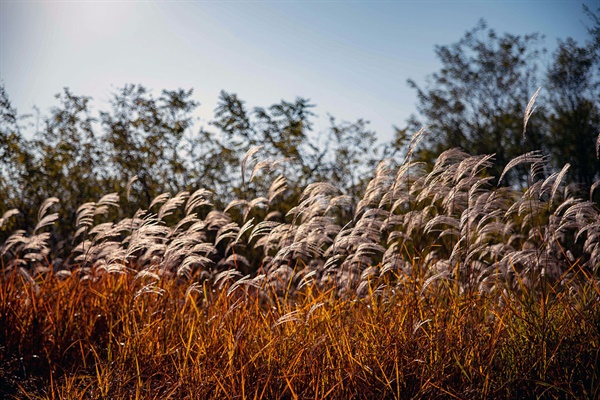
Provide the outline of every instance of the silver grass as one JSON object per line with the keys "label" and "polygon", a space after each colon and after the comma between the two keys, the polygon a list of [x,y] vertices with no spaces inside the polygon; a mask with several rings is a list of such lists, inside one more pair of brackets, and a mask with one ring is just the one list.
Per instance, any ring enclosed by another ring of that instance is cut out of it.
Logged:
{"label": "silver grass", "polygon": [[105,232],[110,230],[115,225],[111,222],[105,222],[107,223],[102,223],[95,226],[88,232],[89,237],[90,236],[99,236],[103,234]]}
{"label": "silver grass", "polygon": [[213,204],[208,200],[212,195],[212,192],[208,190],[204,189],[199,189],[190,195],[187,201],[185,208],[186,215],[190,215],[196,208],[207,205],[209,206]]}
{"label": "silver grass", "polygon": [[230,281],[242,276],[241,272],[235,269],[229,269],[218,273],[215,277],[214,283],[216,286],[217,284],[219,289],[222,289],[225,284]]}
{"label": "silver grass", "polygon": [[245,287],[243,288],[252,287],[258,289],[262,287],[263,282],[265,279],[265,274],[260,274],[254,277],[250,274],[238,280],[231,286],[227,292],[227,296],[231,296],[239,287]]}
{"label": "silver grass", "polygon": [[42,220],[45,216],[49,208],[58,203],[59,203],[59,199],[55,197],[50,197],[43,202],[39,209],[38,214],[38,221]]}
{"label": "silver grass", "polygon": [[[91,227],[93,224],[95,214],[96,206],[96,202],[89,202],[79,206],[76,212],[76,227],[80,227],[84,229]],[[76,233],[75,237],[79,236]]]}
{"label": "silver grass", "polygon": [[267,221],[271,221],[277,219],[283,219],[283,215],[281,212],[277,211],[271,211],[265,216],[264,220]]}
{"label": "silver grass", "polygon": [[364,281],[369,279],[378,275],[379,269],[376,267],[372,266],[368,266],[368,267],[364,269],[360,275],[360,280]]}
{"label": "silver grass", "polygon": [[323,267],[324,270],[329,270],[334,269],[337,267],[338,263],[342,258],[342,254],[335,254],[327,258],[327,259]]}
{"label": "silver grass", "polygon": [[186,235],[191,235],[202,234],[203,232],[207,227],[207,223],[204,221],[197,221],[190,225],[185,232]]}
{"label": "silver grass", "polygon": [[315,277],[317,273],[316,269],[305,274],[300,280],[297,288],[300,290],[301,289],[305,286],[314,283],[314,277]]}
{"label": "silver grass", "polygon": [[306,315],[305,320],[305,324],[307,324],[311,317],[314,312],[323,306],[324,306],[324,303],[320,302],[313,304]]}
{"label": "silver grass", "polygon": [[466,158],[459,163],[453,178],[454,183],[458,182],[464,178],[473,178],[483,170],[483,169],[492,165],[489,161],[495,155],[487,155],[483,156],[471,156]]}
{"label": "silver grass", "polygon": [[15,215],[17,215],[20,213],[18,209],[12,209],[5,212],[0,219],[0,228],[5,224],[8,219]]}
{"label": "silver grass", "polygon": [[171,194],[169,193],[164,193],[155,197],[148,208],[149,209],[151,209],[154,205],[161,204],[165,203],[171,196]]}
{"label": "silver grass", "polygon": [[102,262],[102,260],[96,268],[98,272],[104,272],[108,274],[127,274],[127,269],[124,264],[118,263],[114,263]]}
{"label": "silver grass", "polygon": [[177,193],[177,195],[167,200],[160,208],[158,214],[158,220],[162,220],[166,217],[173,214],[173,211],[180,207],[180,206],[184,204],[189,196],[189,193],[185,191]]}
{"label": "silver grass", "polygon": [[325,182],[315,182],[317,183],[312,183],[307,186],[304,190],[301,196],[301,199],[305,199],[310,197],[314,197],[320,195],[325,196],[335,194],[339,192],[339,189],[329,183]]}
{"label": "silver grass", "polygon": [[44,254],[48,254],[49,250],[48,245],[47,247],[47,242],[50,238],[50,233],[45,232],[40,234],[34,235],[28,238],[21,250],[32,250]]}
{"label": "silver grass", "polygon": [[453,217],[445,215],[437,215],[426,224],[424,230],[427,233],[437,231],[441,231],[444,229],[437,227],[442,225],[447,225],[456,229],[459,229],[460,222]]}
{"label": "silver grass", "polygon": [[248,206],[244,214],[243,218],[244,222],[248,218],[249,214],[253,209],[258,208],[266,208],[268,204],[268,202],[267,198],[261,196],[256,198],[252,200],[248,203]]}
{"label": "silver grass", "polygon": [[117,208],[119,208],[119,197],[118,193],[109,193],[111,194],[104,195],[97,203],[98,206],[109,206]]}
{"label": "silver grass", "polygon": [[358,247],[355,253],[356,256],[369,255],[375,254],[378,253],[384,253],[386,249],[382,246],[376,243],[363,243],[358,246]]}
{"label": "silver grass", "polygon": [[35,234],[40,230],[50,225],[54,224],[54,222],[58,220],[60,214],[56,213],[52,214],[46,215],[41,219],[38,222],[33,231],[34,235]]}
{"label": "silver grass", "polygon": [[566,174],[567,170],[570,168],[570,164],[568,162],[562,169],[559,174],[558,174],[552,187],[552,189],[550,199],[550,203],[552,203],[559,185]]}
{"label": "silver grass", "polygon": [[250,263],[247,258],[243,256],[240,254],[234,254],[236,253],[232,254],[226,258],[221,260],[217,265],[222,266],[227,266],[232,267],[239,268],[240,265],[244,265],[242,266],[247,267],[251,264]]}
{"label": "silver grass", "polygon": [[186,300],[191,297],[191,294],[195,292],[196,293],[200,295],[204,294],[203,293],[203,289],[201,287],[202,284],[198,282],[194,282],[188,286],[185,296]]}
{"label": "silver grass", "polygon": [[523,122],[523,138],[525,138],[527,124],[531,116],[535,110],[534,104],[537,97],[541,89],[541,87],[539,87],[531,98],[525,110]]}
{"label": "silver grass", "polygon": [[249,182],[252,182],[253,180],[257,175],[260,171],[265,171],[270,172],[272,169],[272,162],[269,160],[262,160],[257,162],[254,166],[249,179]]}
{"label": "silver grass", "polygon": [[256,146],[249,149],[244,156],[241,162],[242,185],[245,186],[245,184],[246,164],[254,160],[254,155],[260,151],[264,146]]}
{"label": "silver grass", "polygon": [[147,270],[142,270],[136,273],[134,277],[134,282],[137,280],[142,279],[146,279],[148,278],[156,280],[154,281],[158,281],[160,280],[160,276],[155,273],[151,271],[146,269]]}
{"label": "silver grass", "polygon": [[[182,233],[182,227],[186,225],[187,224],[193,224],[190,227],[199,222],[200,222],[196,215],[194,214],[190,214],[188,215],[187,215],[178,222],[175,226],[172,231],[172,234],[175,235]],[[190,233],[190,231],[186,229],[185,234]]]}
{"label": "silver grass", "polygon": [[140,297],[144,295],[150,294],[157,295],[162,297],[163,296],[167,293],[164,289],[157,287],[153,282],[152,284],[148,284],[144,286],[135,293],[134,297],[134,301],[135,301]]}
{"label": "silver grass", "polygon": [[254,218],[252,218],[244,224],[239,230],[233,242],[234,245],[237,244],[245,232],[246,232],[254,226]]}
{"label": "silver grass", "polygon": [[524,163],[536,164],[537,163],[545,162],[545,159],[540,151],[532,151],[527,153],[526,153],[515,158],[510,161],[505,167],[498,181],[500,183],[508,171],[517,166]]}
{"label": "silver grass", "polygon": [[232,239],[236,237],[240,229],[236,222],[231,222],[219,228],[215,241],[214,245],[215,247],[222,241],[226,239]]}
{"label": "silver grass", "polygon": [[300,313],[300,310],[296,310],[288,313],[282,316],[272,325],[272,329],[283,324],[290,323],[301,323],[305,320],[299,317]]}
{"label": "silver grass", "polygon": [[217,230],[231,222],[231,217],[223,211],[213,210],[208,213],[204,221],[208,224],[207,227],[210,230]]}
{"label": "silver grass", "polygon": [[267,196],[267,201],[270,205],[276,197],[284,193],[287,189],[287,181],[283,175],[279,175],[272,183],[269,188]]}
{"label": "silver grass", "polygon": [[442,280],[451,280],[450,277],[448,270],[444,269],[443,271],[436,274],[432,276],[425,280],[421,288],[420,293],[421,295],[435,282]]}
{"label": "silver grass", "polygon": [[261,222],[260,222],[255,226],[250,235],[248,242],[250,242],[256,238],[262,236],[270,234],[274,228],[278,227],[281,223],[273,221],[266,220]]}
{"label": "silver grass", "polygon": [[131,201],[131,190],[133,183],[137,181],[138,179],[138,175],[135,175],[131,178],[130,178],[126,186],[126,197],[127,201]]}
{"label": "silver grass", "polygon": [[233,208],[238,207],[245,209],[249,206],[249,201],[244,199],[235,199],[228,203],[228,204],[223,211],[224,212],[226,213]]}
{"label": "silver grass", "polygon": [[15,248],[22,244],[27,243],[29,239],[26,235],[26,231],[22,230],[16,230],[10,235],[4,243],[2,247],[2,255],[6,254],[13,248]]}
{"label": "silver grass", "polygon": [[406,160],[410,160],[410,159],[420,143],[424,137],[426,132],[426,127],[422,127],[419,131],[412,136],[408,147],[406,156]]}
{"label": "silver grass", "polygon": [[199,267],[204,269],[212,264],[212,260],[206,257],[194,254],[184,257],[184,259],[177,268],[177,276],[184,276],[189,279],[191,278],[191,274],[193,270]]}
{"label": "silver grass", "polygon": [[208,243],[198,243],[192,248],[192,252],[195,254],[203,254],[207,256],[215,252],[215,248],[212,244]]}

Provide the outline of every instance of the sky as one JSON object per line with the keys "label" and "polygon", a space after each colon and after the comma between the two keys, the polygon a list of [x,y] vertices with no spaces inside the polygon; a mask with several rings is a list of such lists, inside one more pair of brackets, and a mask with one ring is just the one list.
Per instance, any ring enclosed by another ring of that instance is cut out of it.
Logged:
{"label": "sky", "polygon": [[74,94],[92,96],[94,110],[107,109],[111,93],[129,83],[141,83],[158,96],[163,89],[194,88],[193,98],[200,102],[197,127],[206,126],[212,116],[221,90],[238,94],[248,107],[267,107],[283,99],[308,98],[317,108],[316,132],[326,131],[329,113],[339,120],[353,121],[359,118],[367,120],[382,140],[392,139],[393,126],[404,127],[409,116],[416,111],[416,93],[405,83],[409,78],[423,84],[426,76],[441,68],[434,52],[435,46],[455,43],[482,18],[498,33],[525,34],[536,32],[545,35],[544,45],[552,52],[559,38],[573,37],[581,43],[587,36],[582,3],[596,11],[597,1],[558,0],[486,1],[462,0],[429,1],[127,1],[26,1],[0,0],[0,80],[20,115],[31,111],[35,105],[44,113],[56,103],[54,96],[68,86]]}

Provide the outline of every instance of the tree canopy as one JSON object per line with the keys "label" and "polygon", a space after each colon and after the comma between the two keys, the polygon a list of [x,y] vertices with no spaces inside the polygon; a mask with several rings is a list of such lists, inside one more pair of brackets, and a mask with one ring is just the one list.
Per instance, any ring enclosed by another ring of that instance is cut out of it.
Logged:
{"label": "tree canopy", "polygon": [[[221,92],[211,123],[197,130],[194,113],[200,105],[191,89],[162,90],[158,96],[142,85],[126,85],[113,93],[109,108],[93,114],[90,97],[75,94],[68,88],[56,96],[56,104],[46,115],[19,115],[12,105],[4,86],[0,86],[0,214],[13,209],[19,210],[19,225],[30,231],[38,225],[38,206],[49,198],[60,199],[60,222],[53,239],[58,248],[69,248],[72,238],[59,226],[74,226],[80,204],[97,201],[108,193],[127,192],[127,196],[121,198],[120,211],[101,211],[133,214],[139,207],[148,208],[161,193],[193,192],[203,188],[212,191],[214,202],[224,204],[268,191],[277,171],[287,179],[278,189],[287,191],[290,204],[279,204],[282,216],[299,199],[304,188],[313,182],[328,182],[352,199],[360,198],[380,161],[390,157],[398,163],[410,139],[410,133],[427,126],[426,138],[416,154],[421,160],[432,161],[444,150],[457,147],[473,155],[496,154],[486,173],[498,178],[511,160],[530,150],[543,150],[556,170],[569,163],[568,179],[579,186],[586,197],[600,175],[600,164],[595,150],[600,129],[600,16],[586,8],[591,25],[589,40],[581,44],[569,38],[560,41],[546,68],[540,58],[545,52],[538,34],[524,35],[498,34],[482,21],[454,44],[437,46],[435,51],[442,64],[441,69],[429,76],[424,87],[409,79],[408,84],[416,90],[418,115],[412,116],[405,128],[396,128],[395,137],[388,143],[380,143],[366,120],[340,121],[329,115],[329,128],[315,133],[316,106],[307,98],[298,98],[250,108],[236,93]],[[516,186],[526,184],[527,170],[512,168],[501,183]],[[244,156],[254,146],[260,146],[259,162],[250,163]],[[541,85],[535,111],[528,109],[529,101]]]}

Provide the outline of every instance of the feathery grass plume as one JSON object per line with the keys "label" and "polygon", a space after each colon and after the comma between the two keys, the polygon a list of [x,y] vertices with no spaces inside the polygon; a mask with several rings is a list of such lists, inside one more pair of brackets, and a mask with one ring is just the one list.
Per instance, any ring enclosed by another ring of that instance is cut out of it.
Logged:
{"label": "feathery grass plume", "polygon": [[93,226],[96,207],[96,202],[87,202],[77,208],[76,215],[76,226],[77,230],[74,236],[74,241],[81,234],[86,230]]}
{"label": "feathery grass plume", "polygon": [[233,245],[236,245],[239,241],[244,233],[246,232],[254,226],[254,218],[252,218],[244,224],[240,229],[239,227],[239,231],[233,242]]}
{"label": "feathery grass plume", "polygon": [[288,313],[284,315],[277,319],[277,321],[272,325],[272,329],[283,324],[290,323],[301,323],[305,320],[303,318],[299,317],[300,313],[299,309]]}
{"label": "feathery grass plume", "polygon": [[149,211],[154,205],[161,204],[165,203],[171,196],[171,194],[169,193],[164,193],[155,197],[151,203],[148,208]]}
{"label": "feathery grass plume", "polygon": [[273,229],[281,225],[280,222],[265,220],[260,222],[256,225],[252,231],[248,240],[249,243],[254,239],[261,236],[270,235]]}
{"label": "feathery grass plume", "polygon": [[237,278],[242,276],[243,274],[239,271],[235,269],[229,269],[221,272],[216,275],[214,279],[214,285],[221,289],[225,286],[224,285],[231,281],[235,280]]}
{"label": "feathery grass plume", "polygon": [[35,234],[41,229],[45,227],[53,224],[59,217],[58,213],[52,213],[54,214],[45,215],[48,209],[59,202],[59,199],[55,197],[52,197],[45,200],[42,204],[38,212],[38,222],[36,226],[33,231],[33,234]]}
{"label": "feathery grass plume", "polygon": [[314,278],[317,274],[317,270],[313,270],[303,275],[298,284],[297,289],[300,290],[304,287],[313,283],[314,283]]}
{"label": "feathery grass plume", "polygon": [[216,210],[211,210],[207,215],[204,220],[207,225],[207,230],[214,230],[218,231],[222,227],[227,224],[231,222],[231,217],[226,213],[222,211]]}
{"label": "feathery grass plume", "polygon": [[188,199],[185,207],[185,211],[186,215],[190,215],[196,208],[203,206],[213,206],[209,199],[212,195],[211,191],[204,189],[199,189],[190,195]]}
{"label": "feathery grass plume", "polygon": [[255,176],[261,171],[265,170],[269,172],[273,170],[272,168],[273,164],[270,160],[262,160],[257,162],[254,166],[249,179],[249,182],[252,182]]}
{"label": "feathery grass plume", "polygon": [[527,124],[531,116],[535,110],[534,104],[537,97],[541,89],[541,87],[539,87],[531,98],[525,110],[523,122],[523,140],[525,137]]}
{"label": "feathery grass plume", "polygon": [[56,204],[60,201],[57,197],[50,197],[45,200],[40,207],[38,213],[38,221],[42,220],[46,215],[46,213],[50,207],[51,207]]}
{"label": "feathery grass plume", "polygon": [[248,202],[248,206],[243,216],[243,220],[246,221],[250,213],[251,212],[256,208],[261,208],[266,209],[268,206],[268,199],[262,196],[260,196]]}
{"label": "feathery grass plume", "polygon": [[570,163],[567,163],[560,172],[554,172],[547,178],[543,182],[540,191],[540,197],[544,195],[547,191],[547,190],[551,185],[549,204],[552,204],[554,197],[559,186],[567,171],[570,167]]}
{"label": "feathery grass plume", "polygon": [[190,227],[202,221],[199,220],[195,214],[191,214],[193,215],[187,215],[183,218],[177,222],[177,223],[173,229],[171,235],[174,236],[189,233],[192,233],[188,231],[189,230],[183,231],[183,227],[188,224],[193,224]]}
{"label": "feathery grass plume", "polygon": [[240,230],[240,228],[236,222],[229,222],[219,228],[217,232],[216,237],[214,244],[215,247],[222,241],[226,239],[232,239],[236,238]]}
{"label": "feathery grass plume", "polygon": [[287,181],[283,175],[279,175],[271,184],[268,191],[267,198],[267,203],[270,205],[276,197],[284,193],[287,189]]}
{"label": "feathery grass plume", "polygon": [[231,296],[238,288],[243,287],[245,288],[252,287],[256,289],[261,289],[266,276],[264,274],[260,274],[253,278],[250,273],[242,278],[233,283],[230,287],[227,292],[227,296]]}
{"label": "feathery grass plume", "polygon": [[249,149],[245,154],[241,162],[241,164],[242,186],[245,187],[245,183],[246,167],[247,163],[250,162],[254,161],[254,155],[260,151],[264,146],[260,145],[262,146],[256,146]]}
{"label": "feathery grass plume", "polygon": [[135,282],[136,280],[153,279],[154,281],[158,281],[160,280],[160,276],[153,272],[148,269],[143,270],[139,271],[135,274],[133,281]]}
{"label": "feathery grass plume", "polygon": [[427,128],[426,127],[422,127],[419,131],[412,136],[408,146],[407,153],[405,159],[406,161],[410,161],[411,158],[413,154],[424,137],[426,133]]}
{"label": "feathery grass plume", "polygon": [[144,286],[136,292],[133,298],[134,301],[138,300],[141,297],[145,295],[157,295],[161,297],[165,295],[167,293],[166,290],[159,287],[154,283],[151,283]]}
{"label": "feathery grass plume", "polygon": [[590,195],[590,201],[593,201],[593,195],[595,190],[597,189],[600,184],[600,180],[596,180],[591,186],[590,188],[590,192],[589,197]]}
{"label": "feathery grass plume", "polygon": [[127,201],[131,201],[131,192],[132,186],[138,179],[138,175],[134,175],[133,177],[128,180],[126,187],[126,197]]}
{"label": "feathery grass plume", "polygon": [[232,209],[232,208],[237,207],[247,208],[249,204],[249,201],[244,199],[235,199],[231,201],[230,201],[223,211],[227,212]]}
{"label": "feathery grass plume", "polygon": [[525,163],[536,164],[545,162],[545,159],[541,151],[533,151],[526,153],[515,158],[510,161],[505,167],[498,181],[498,185],[502,181],[503,177],[513,168],[521,164]]}
{"label": "feathery grass plume", "polygon": [[189,196],[189,192],[185,191],[179,193],[173,197],[168,199],[160,208],[158,214],[158,219],[162,221],[166,217],[172,215],[174,210],[175,210],[184,204]]}
{"label": "feathery grass plume", "polygon": [[119,197],[118,193],[111,193],[103,196],[97,203],[98,207],[96,211],[96,215],[105,214],[108,209],[108,206],[119,208]]}
{"label": "feathery grass plume", "polygon": [[12,209],[5,212],[0,219],[0,227],[1,229],[6,222],[6,221],[13,216],[20,214],[20,213],[18,209]]}

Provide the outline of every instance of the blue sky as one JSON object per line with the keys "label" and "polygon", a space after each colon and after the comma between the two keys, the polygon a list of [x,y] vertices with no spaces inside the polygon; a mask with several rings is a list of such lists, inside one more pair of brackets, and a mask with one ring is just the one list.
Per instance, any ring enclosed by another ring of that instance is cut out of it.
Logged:
{"label": "blue sky", "polygon": [[198,127],[211,118],[220,90],[237,93],[249,107],[270,105],[282,99],[291,100],[298,96],[309,98],[317,107],[317,130],[326,130],[328,112],[341,120],[367,119],[383,140],[391,138],[393,125],[403,126],[410,114],[415,112],[416,95],[406,84],[408,77],[423,83],[425,77],[439,68],[433,46],[456,42],[482,18],[499,33],[524,34],[538,32],[546,36],[544,44],[550,51],[556,46],[557,38],[572,37],[580,41],[586,38],[582,2],[595,10],[598,2],[573,0],[473,1],[93,1],[18,1],[0,0],[0,78],[19,113],[29,112],[34,104],[44,111],[54,104],[54,95],[68,86],[75,94],[93,96],[96,109],[106,108],[111,92],[127,83],[141,83],[158,95],[162,89],[194,88],[194,98],[200,102]]}

